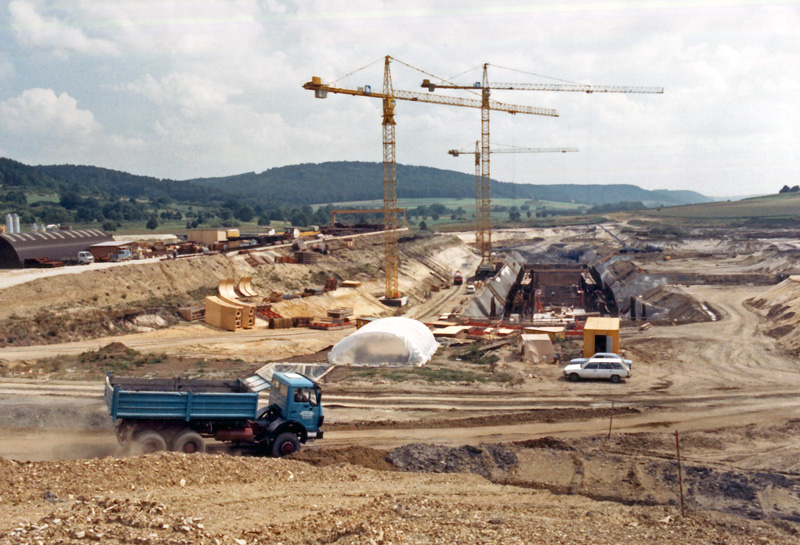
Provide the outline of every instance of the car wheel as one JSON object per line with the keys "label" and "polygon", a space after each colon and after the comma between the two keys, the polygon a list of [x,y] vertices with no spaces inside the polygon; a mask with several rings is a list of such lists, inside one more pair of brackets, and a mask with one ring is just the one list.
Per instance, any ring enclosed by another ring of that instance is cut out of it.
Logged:
{"label": "car wheel", "polygon": [[619,383],[621,379],[621,377],[620,376],[616,374],[612,374],[610,378],[611,382],[614,383]]}
{"label": "car wheel", "polygon": [[578,374],[576,373],[571,373],[568,378],[569,378],[569,380],[573,382],[577,382],[580,378]]}

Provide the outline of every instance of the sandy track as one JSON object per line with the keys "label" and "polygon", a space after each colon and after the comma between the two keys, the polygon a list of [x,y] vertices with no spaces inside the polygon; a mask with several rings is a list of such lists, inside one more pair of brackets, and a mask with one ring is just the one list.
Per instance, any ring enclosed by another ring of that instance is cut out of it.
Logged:
{"label": "sandy track", "polygon": [[[325,389],[328,422],[379,421],[404,421],[408,427],[402,430],[362,429],[351,431],[331,431],[320,445],[367,445],[390,448],[410,442],[429,441],[454,445],[483,441],[505,442],[547,435],[578,435],[604,433],[609,423],[605,419],[573,420],[503,425],[502,414],[542,408],[611,407],[611,402],[639,409],[642,413],[615,418],[614,428],[619,432],[652,429],[710,430],[736,426],[783,421],[800,416],[800,363],[781,352],[774,340],[757,331],[762,318],[744,305],[745,300],[763,293],[763,287],[735,286],[717,287],[697,286],[683,288],[693,296],[713,308],[721,320],[700,325],[662,326],[643,332],[627,330],[623,341],[634,361],[634,377],[620,385],[598,382],[571,383],[562,379],[559,366],[542,365],[532,368],[538,380],[513,388],[482,385],[470,388],[421,384],[332,384]],[[204,353],[248,359],[272,349],[270,360],[282,351],[288,355],[313,341],[321,348],[334,343],[351,331],[271,330],[261,329],[235,333],[219,332],[199,323],[172,329],[113,338],[137,350],[199,355]],[[102,384],[84,383],[71,388],[59,383],[30,384],[18,381],[4,381],[0,383],[0,396],[88,397],[96,396],[98,404]],[[5,350],[3,358],[30,359],[61,353],[77,353],[101,347],[108,339]],[[434,314],[461,296],[461,290],[452,289],[438,294],[417,310],[417,315]],[[481,427],[459,423],[468,416],[498,414],[497,425]],[[426,420],[452,418],[453,427],[426,429]],[[107,438],[92,436],[85,440],[107,444]],[[0,445],[0,455],[9,454],[8,446]]]}
{"label": "sandy track", "polygon": [[302,329],[289,329],[275,330],[267,329],[263,323],[257,329],[228,332],[199,323],[190,323],[163,330],[58,344],[3,348],[0,359],[11,360],[36,360],[64,355],[76,355],[89,351],[94,351],[113,342],[119,342],[132,349],[146,353],[162,353],[203,357],[221,357],[240,358],[246,361],[270,361],[280,358],[316,351],[333,344],[352,332],[352,328],[330,331]]}
{"label": "sandy track", "polygon": [[654,328],[646,332],[634,334],[627,345],[642,362],[641,366],[634,364],[638,386],[655,387],[667,395],[735,390],[747,394],[780,390],[800,391],[800,364],[795,358],[783,353],[775,340],[759,332],[757,328],[762,318],[744,305],[745,300],[763,293],[764,287],[721,287],[696,286],[686,289],[694,297],[709,304],[724,316],[718,322]]}

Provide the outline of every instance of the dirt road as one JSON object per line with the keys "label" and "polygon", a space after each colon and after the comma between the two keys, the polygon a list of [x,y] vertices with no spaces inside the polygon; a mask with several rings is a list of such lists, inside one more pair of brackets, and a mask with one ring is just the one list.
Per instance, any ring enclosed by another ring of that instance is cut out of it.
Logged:
{"label": "dirt road", "polygon": [[268,329],[262,321],[256,329],[231,332],[218,329],[199,322],[179,325],[169,329],[66,343],[3,348],[0,359],[10,360],[35,360],[63,355],[77,355],[84,352],[96,350],[113,342],[119,342],[132,349],[146,353],[160,353],[198,357],[222,357],[239,358],[246,361],[263,362],[316,351],[337,342],[352,332],[353,328],[328,331],[304,329]]}
{"label": "dirt road", "polygon": [[[620,384],[565,381],[560,366],[543,364],[524,367],[527,377],[520,383],[437,383],[364,379],[333,380],[325,385],[326,438],[301,450],[305,461],[336,465],[320,469],[298,461],[165,453],[145,457],[123,458],[105,413],[100,382],[0,380],[0,416],[7,424],[0,438],[0,544],[113,536],[143,543],[188,540],[199,543],[339,543],[420,542],[549,543],[795,543],[800,519],[800,364],[760,329],[763,317],[744,303],[763,294],[764,286],[680,287],[719,316],[718,322],[623,330],[623,346],[634,361],[632,378]],[[114,340],[141,351],[263,360],[263,355],[308,353],[348,333],[300,330],[221,333],[196,324],[111,339],[3,351],[2,358],[30,359],[64,351],[76,353],[97,348]],[[415,317],[434,317],[461,303],[462,290],[440,291],[412,310]],[[681,433],[685,465],[684,481],[690,515],[679,520],[676,465],[674,461],[675,429]],[[460,472],[438,475],[390,471],[387,453],[399,466],[425,472]],[[18,465],[2,459],[45,461]]]}
{"label": "dirt road", "polygon": [[[348,386],[334,383],[325,394],[328,423],[362,422],[360,429],[344,431],[333,430],[326,434],[325,446],[365,445],[387,449],[414,442],[460,445],[465,443],[518,441],[543,436],[581,436],[606,432],[609,418],[587,418],[585,414],[565,414],[556,421],[515,422],[504,424],[504,414],[557,408],[572,409],[629,407],[640,412],[618,416],[614,421],[615,433],[657,429],[706,430],[786,422],[800,416],[800,363],[780,352],[772,339],[758,332],[759,316],[745,306],[744,301],[760,292],[760,288],[746,287],[734,291],[728,288],[694,287],[691,293],[720,311],[721,320],[699,327],[695,325],[658,327],[645,332],[632,332],[623,340],[634,360],[634,376],[621,385],[599,382],[572,383],[562,379],[559,366],[541,365],[535,368],[537,379],[516,388],[439,386],[421,384]],[[14,381],[0,382],[0,396],[48,397],[48,403],[71,397],[94,397],[99,408],[102,385]],[[246,344],[270,340],[278,343],[321,334],[317,331],[293,330],[287,332],[263,331],[237,336]],[[180,350],[197,342],[198,334],[181,339],[132,341],[129,345],[140,349],[152,347]],[[44,434],[24,438],[31,458],[48,457],[35,451],[53,441]],[[75,438],[84,447],[95,441],[107,451],[114,446],[108,437],[93,433]],[[0,442],[0,455],[19,454],[15,440]],[[452,421],[452,426],[429,428],[426,423],[435,419]],[[497,419],[476,426],[469,418],[494,415]],[[401,428],[382,429],[386,422],[404,422]],[[60,437],[57,444],[64,447],[69,437]],[[248,350],[239,347],[238,354],[245,355]]]}

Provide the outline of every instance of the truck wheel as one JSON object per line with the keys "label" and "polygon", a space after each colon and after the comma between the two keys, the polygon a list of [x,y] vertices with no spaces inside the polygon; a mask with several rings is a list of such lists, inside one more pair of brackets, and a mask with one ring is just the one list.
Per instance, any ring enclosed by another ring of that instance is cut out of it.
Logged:
{"label": "truck wheel", "polygon": [[292,454],[300,450],[300,443],[296,435],[291,432],[285,432],[278,436],[273,443],[272,450],[273,456],[280,457]]}
{"label": "truck wheel", "polygon": [[167,449],[166,441],[164,439],[158,432],[152,431],[147,431],[137,436],[132,451],[136,454],[148,454],[160,451],[163,451]]}
{"label": "truck wheel", "polygon": [[172,451],[187,453],[201,453],[206,452],[206,445],[203,437],[193,430],[184,430],[176,435],[172,442],[171,447]]}

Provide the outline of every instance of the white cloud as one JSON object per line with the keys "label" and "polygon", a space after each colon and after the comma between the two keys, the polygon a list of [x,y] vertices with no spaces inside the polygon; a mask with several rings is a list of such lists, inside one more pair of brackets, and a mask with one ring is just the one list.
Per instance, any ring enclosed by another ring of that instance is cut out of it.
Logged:
{"label": "white cloud", "polygon": [[34,88],[25,91],[16,97],[0,102],[0,127],[9,133],[29,135],[35,135],[47,139],[87,137],[101,128],[90,111],[79,109],[76,100],[63,91],[59,96],[51,89]]}
{"label": "white cloud", "polygon": [[132,53],[146,53],[175,58],[184,57],[226,56],[235,51],[249,48],[258,40],[262,32],[262,28],[258,21],[263,11],[255,0],[208,1],[182,0],[166,0],[155,2],[109,2],[105,0],[82,0],[80,8],[86,18],[105,22],[97,31],[104,33],[107,40]]}
{"label": "white cloud", "polygon": [[[489,61],[491,81],[543,81],[530,73],[601,85],[664,86],[665,95],[586,95],[578,93],[493,93],[493,98],[508,103],[558,108],[560,119],[492,113],[492,142],[531,147],[576,146],[580,154],[497,157],[491,173],[500,180],[542,183],[638,183],[644,186],[698,188],[708,193],[758,192],[760,185],[794,185],[800,170],[795,149],[799,139],[800,107],[795,97],[800,91],[800,4],[746,2],[689,4],[536,0],[478,4],[454,0],[351,0],[151,0],[134,2],[99,0],[14,0],[8,3],[8,26],[0,25],[0,105],[13,116],[0,125],[42,136],[10,142],[0,130],[0,146],[20,159],[81,161],[153,175],[183,178],[263,169],[286,164],[332,160],[381,161],[380,101],[333,95],[318,101],[300,86],[314,75],[332,80],[378,59],[376,64],[339,81],[344,85],[382,87],[383,55],[388,54],[440,76],[453,76],[478,67],[457,79],[462,83],[480,80],[480,64]],[[397,158],[402,162],[472,172],[470,161],[452,159],[445,151],[471,143],[480,135],[480,113],[476,110],[399,102],[397,113]],[[394,88],[418,91],[423,74],[398,63],[391,64]],[[55,146],[52,136],[66,133],[98,136],[66,139]],[[37,101],[57,110],[58,115],[35,110]],[[759,164],[770,165],[772,176],[759,175]],[[510,73],[497,67],[506,65],[529,73]],[[105,53],[102,63],[88,57],[90,53]],[[714,168],[718,165],[745,165],[737,170]],[[34,55],[17,44],[47,53]],[[57,127],[34,133],[33,126]]]}
{"label": "white cloud", "polygon": [[231,96],[238,94],[236,89],[222,82],[210,79],[192,73],[174,73],[157,80],[149,74],[140,80],[125,86],[128,90],[142,95],[154,103],[165,109],[167,115],[178,113],[186,118],[194,118],[206,112],[212,112],[224,107]]}
{"label": "white cloud", "polygon": [[11,26],[14,30],[18,40],[22,45],[48,50],[62,56],[72,52],[93,55],[113,55],[118,53],[116,46],[107,40],[88,37],[84,30],[55,17],[46,17],[39,14],[33,3],[21,0],[15,0],[9,3],[8,7],[11,18]]}

